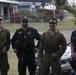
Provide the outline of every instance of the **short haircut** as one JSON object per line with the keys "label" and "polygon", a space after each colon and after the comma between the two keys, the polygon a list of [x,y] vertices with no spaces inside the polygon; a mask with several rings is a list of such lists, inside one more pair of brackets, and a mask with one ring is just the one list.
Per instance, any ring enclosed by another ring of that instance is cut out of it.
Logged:
{"label": "short haircut", "polygon": [[50,20],[55,20],[56,22],[57,24],[58,22],[56,18],[50,18]]}

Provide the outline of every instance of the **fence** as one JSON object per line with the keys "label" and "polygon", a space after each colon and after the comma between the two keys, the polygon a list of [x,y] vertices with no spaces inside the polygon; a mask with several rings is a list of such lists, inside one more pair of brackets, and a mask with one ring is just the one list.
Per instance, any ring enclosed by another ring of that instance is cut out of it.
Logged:
{"label": "fence", "polygon": [[[62,16],[61,18],[59,14],[51,15],[37,14],[39,15],[27,15],[27,17],[28,17],[30,22],[36,22],[41,23],[48,22],[51,17],[56,17],[58,19],[62,19],[60,18],[64,19],[63,18]],[[7,17],[9,16],[4,16],[4,21],[8,21],[12,23],[20,23],[21,21],[22,16],[19,15],[15,16],[17,15],[13,15],[11,16]]]}

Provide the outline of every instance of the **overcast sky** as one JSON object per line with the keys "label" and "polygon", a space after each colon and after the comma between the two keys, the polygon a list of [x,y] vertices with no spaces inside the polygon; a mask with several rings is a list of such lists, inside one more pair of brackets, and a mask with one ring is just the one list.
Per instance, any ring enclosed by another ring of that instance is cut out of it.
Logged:
{"label": "overcast sky", "polygon": [[69,4],[74,5],[76,5],[76,0],[68,0]]}

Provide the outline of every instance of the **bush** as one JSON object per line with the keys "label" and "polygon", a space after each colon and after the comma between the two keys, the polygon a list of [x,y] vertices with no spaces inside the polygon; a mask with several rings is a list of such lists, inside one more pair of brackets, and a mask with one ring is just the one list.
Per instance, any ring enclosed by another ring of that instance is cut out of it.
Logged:
{"label": "bush", "polygon": [[13,23],[20,23],[21,21],[21,17],[20,13],[17,12],[15,13],[10,14],[10,22]]}
{"label": "bush", "polygon": [[40,9],[42,10],[37,10],[37,13],[32,13],[27,10],[21,10],[20,13],[22,16],[27,16],[29,18],[30,22],[45,22],[49,21],[50,18],[56,16],[54,17],[58,17],[59,11],[60,10],[55,10],[55,15],[53,10],[52,10]]}
{"label": "bush", "polygon": [[[50,18],[56,16],[54,17],[58,18],[59,12],[59,10],[54,10],[56,11],[44,9],[40,9],[38,10],[37,11],[39,19],[41,18],[45,19],[42,21],[46,22],[49,21]],[[55,15],[54,13],[55,11]]]}

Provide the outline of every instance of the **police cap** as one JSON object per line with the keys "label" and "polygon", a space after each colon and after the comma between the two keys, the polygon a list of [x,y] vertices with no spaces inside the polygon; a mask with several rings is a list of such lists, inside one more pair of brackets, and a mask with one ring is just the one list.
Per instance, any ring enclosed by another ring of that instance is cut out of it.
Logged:
{"label": "police cap", "polygon": [[25,16],[22,18],[22,22],[28,22],[28,18]]}

